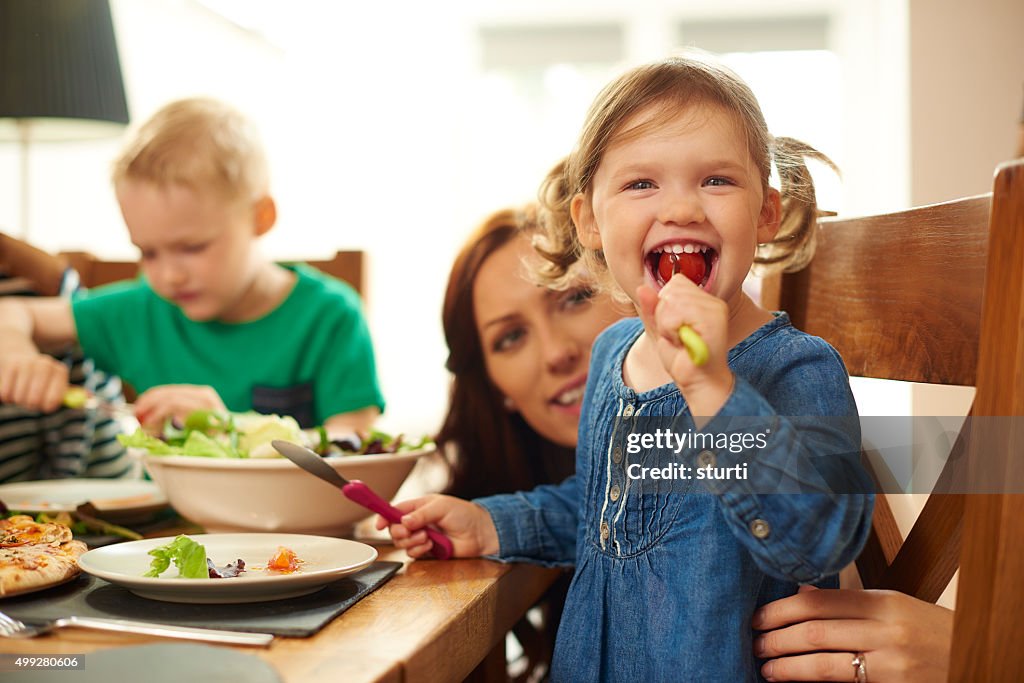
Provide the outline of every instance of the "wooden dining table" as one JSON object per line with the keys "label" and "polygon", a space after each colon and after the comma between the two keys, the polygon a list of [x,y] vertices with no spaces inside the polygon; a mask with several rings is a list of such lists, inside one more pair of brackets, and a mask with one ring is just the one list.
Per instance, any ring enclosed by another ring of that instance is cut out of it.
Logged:
{"label": "wooden dining table", "polygon": [[[345,681],[349,683],[476,681],[505,680],[505,635],[559,576],[562,571],[525,564],[507,564],[485,559],[434,560],[414,561],[391,545],[380,545],[378,559],[404,562],[398,574],[308,638],[277,637],[268,648],[223,646],[260,657],[272,666],[285,683],[315,683],[319,681]],[[83,655],[87,669],[89,653],[110,648],[169,641],[152,637],[69,628],[31,639],[0,639],[0,654],[47,655]]]}

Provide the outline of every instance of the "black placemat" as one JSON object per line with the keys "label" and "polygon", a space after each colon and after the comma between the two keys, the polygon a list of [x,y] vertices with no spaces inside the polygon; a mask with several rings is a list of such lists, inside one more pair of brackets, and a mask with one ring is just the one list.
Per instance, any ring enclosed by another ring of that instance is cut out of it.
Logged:
{"label": "black placemat", "polygon": [[333,619],[384,583],[403,565],[399,562],[379,561],[365,569],[345,577],[312,594],[288,599],[244,604],[194,604],[165,602],[138,597],[126,589],[83,573],[78,579],[62,586],[0,601],[0,610],[13,617],[30,623],[70,616],[82,616],[127,619],[166,624],[269,633],[280,635],[304,637],[312,635]]}

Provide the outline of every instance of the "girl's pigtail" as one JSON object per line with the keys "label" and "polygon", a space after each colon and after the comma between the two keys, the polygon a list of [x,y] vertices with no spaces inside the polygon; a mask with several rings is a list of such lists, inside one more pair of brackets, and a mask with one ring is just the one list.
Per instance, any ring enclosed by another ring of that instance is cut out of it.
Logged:
{"label": "girl's pigtail", "polygon": [[754,260],[756,269],[763,273],[779,271],[794,272],[801,270],[809,263],[814,254],[817,222],[819,216],[813,179],[806,165],[806,159],[816,159],[839,173],[838,169],[828,157],[805,143],[788,137],[775,137],[774,142],[774,159],[780,182],[781,206],[780,227],[774,239],[759,246]]}
{"label": "girl's pigtail", "polygon": [[538,284],[557,290],[566,289],[571,286],[575,271],[573,267],[581,258],[583,250],[578,240],[570,211],[572,197],[565,171],[567,161],[561,160],[548,174],[542,183],[539,192],[539,210],[537,216],[538,229],[533,239],[534,250],[543,258],[534,264],[534,275]]}

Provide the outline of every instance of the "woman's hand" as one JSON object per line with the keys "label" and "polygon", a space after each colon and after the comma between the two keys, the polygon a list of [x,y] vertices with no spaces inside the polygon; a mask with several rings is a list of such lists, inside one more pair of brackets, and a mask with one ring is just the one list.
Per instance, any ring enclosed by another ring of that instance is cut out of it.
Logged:
{"label": "woman's hand", "polygon": [[216,390],[209,386],[193,385],[162,385],[151,389],[141,394],[135,402],[135,415],[143,428],[152,433],[160,432],[167,418],[178,418],[181,422],[192,412],[196,410],[228,411]]}
{"label": "woman's hand", "polygon": [[953,611],[916,599],[900,592],[876,590],[821,590],[803,586],[798,594],[766,604],[753,615],[753,627],[764,632],[755,639],[755,655],[770,660],[762,666],[762,675],[770,681],[854,681],[853,656],[864,652],[869,683],[906,683],[943,681],[947,678],[952,638]]}
{"label": "woman's hand", "polygon": [[[695,417],[710,417],[718,413],[732,391],[734,379],[728,364],[728,305],[720,299],[704,291],[684,276],[673,276],[658,293],[646,285],[637,289],[639,312],[664,367],[685,397]],[[679,329],[684,324],[690,326],[706,343],[709,353],[706,363],[697,366],[680,339]]]}
{"label": "woman's hand", "polygon": [[64,396],[68,389],[69,369],[65,364],[46,354],[28,352],[13,354],[5,357],[0,368],[0,402],[16,405],[26,409],[50,413],[61,407]]}
{"label": "woman's hand", "polygon": [[379,531],[387,527],[396,547],[404,550],[413,558],[423,557],[431,551],[433,545],[423,528],[432,524],[450,538],[454,549],[453,557],[472,557],[495,554],[500,550],[496,528],[488,511],[475,503],[450,496],[435,494],[394,504],[404,514],[401,524],[390,524],[381,517],[377,518],[376,527]]}

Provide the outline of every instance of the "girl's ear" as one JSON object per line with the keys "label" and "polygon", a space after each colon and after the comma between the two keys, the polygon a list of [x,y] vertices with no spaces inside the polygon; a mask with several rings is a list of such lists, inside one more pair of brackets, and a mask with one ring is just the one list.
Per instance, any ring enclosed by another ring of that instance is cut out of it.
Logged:
{"label": "girl's ear", "polygon": [[570,215],[576,228],[577,237],[580,243],[587,249],[598,250],[602,248],[601,238],[593,213],[590,203],[584,193],[578,193],[572,199],[570,205]]}
{"label": "girl's ear", "polygon": [[758,221],[757,232],[757,243],[765,243],[771,241],[777,233],[780,226],[781,216],[781,195],[777,189],[770,187],[767,190],[761,209]]}
{"label": "girl's ear", "polygon": [[256,236],[262,236],[268,232],[275,225],[277,216],[276,211],[276,205],[273,199],[268,194],[255,201],[253,206],[254,224],[255,232]]}

